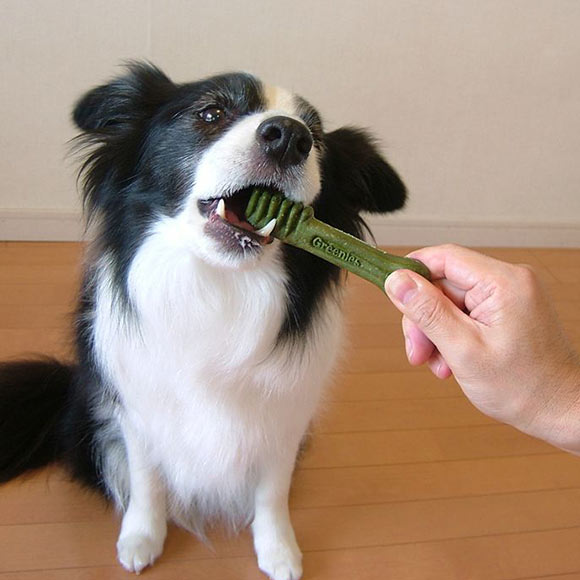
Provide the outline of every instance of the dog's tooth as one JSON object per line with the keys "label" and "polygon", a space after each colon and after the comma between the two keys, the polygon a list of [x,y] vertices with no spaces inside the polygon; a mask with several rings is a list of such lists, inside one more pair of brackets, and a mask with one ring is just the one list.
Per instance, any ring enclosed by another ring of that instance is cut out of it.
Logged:
{"label": "dog's tooth", "polygon": [[217,207],[216,212],[222,219],[226,220],[225,206],[225,202],[223,198],[221,198],[218,203]]}
{"label": "dog's tooth", "polygon": [[264,237],[268,237],[271,234],[275,227],[276,223],[276,218],[273,218],[268,224],[259,230],[256,231],[257,234]]}

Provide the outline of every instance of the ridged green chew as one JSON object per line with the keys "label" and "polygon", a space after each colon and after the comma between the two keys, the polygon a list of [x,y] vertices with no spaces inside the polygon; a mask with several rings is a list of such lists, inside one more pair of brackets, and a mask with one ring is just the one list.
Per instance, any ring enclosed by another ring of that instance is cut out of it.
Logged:
{"label": "ridged green chew", "polygon": [[410,269],[430,280],[430,272],[424,264],[417,260],[393,255],[373,247],[350,235],[315,218],[313,208],[290,200],[281,195],[255,189],[246,208],[246,218],[251,225],[257,229],[261,229],[273,219],[277,220],[272,235],[280,240],[309,252],[335,265],[345,269],[373,283],[383,290],[386,278],[396,269]]}

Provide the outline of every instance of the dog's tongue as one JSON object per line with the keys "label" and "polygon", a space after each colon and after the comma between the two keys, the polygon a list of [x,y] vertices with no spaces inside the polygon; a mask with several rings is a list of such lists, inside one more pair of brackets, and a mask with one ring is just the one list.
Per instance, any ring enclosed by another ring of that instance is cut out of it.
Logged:
{"label": "dog's tongue", "polygon": [[241,220],[236,213],[226,208],[225,213],[226,220],[231,224],[239,228],[247,231],[254,232],[255,228],[245,220]]}
{"label": "dog's tongue", "polygon": [[[271,231],[266,235],[260,233],[246,220],[245,211],[247,204],[248,195],[238,195],[222,199],[219,203],[216,212],[227,222],[233,226],[244,231],[254,234],[255,238],[262,244],[269,244],[273,241],[273,237],[269,234]],[[251,194],[250,190],[247,194]]]}

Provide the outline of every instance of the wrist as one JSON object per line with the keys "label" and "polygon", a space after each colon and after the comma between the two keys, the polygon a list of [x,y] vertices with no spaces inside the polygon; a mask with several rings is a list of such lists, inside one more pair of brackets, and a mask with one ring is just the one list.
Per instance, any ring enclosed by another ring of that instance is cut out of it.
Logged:
{"label": "wrist", "polygon": [[545,380],[553,385],[552,389],[547,389],[545,381],[540,387],[544,393],[548,392],[552,394],[548,397],[538,397],[538,407],[530,420],[521,430],[568,452],[580,454],[580,361],[576,358],[551,373]]}

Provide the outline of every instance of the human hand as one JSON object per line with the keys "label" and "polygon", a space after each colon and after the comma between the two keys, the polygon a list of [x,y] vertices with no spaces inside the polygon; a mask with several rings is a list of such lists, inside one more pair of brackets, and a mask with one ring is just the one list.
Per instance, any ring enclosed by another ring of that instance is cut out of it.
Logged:
{"label": "human hand", "polygon": [[453,374],[466,395],[476,407],[486,414],[570,451],[580,453],[580,366],[577,355],[563,334],[549,297],[531,268],[502,262],[459,246],[447,245],[419,250],[409,255],[426,263],[432,274],[432,284],[413,272],[403,270],[395,272],[386,279],[385,289],[392,302],[403,314],[403,329],[408,359],[412,365],[427,364],[437,377],[445,378]]}

